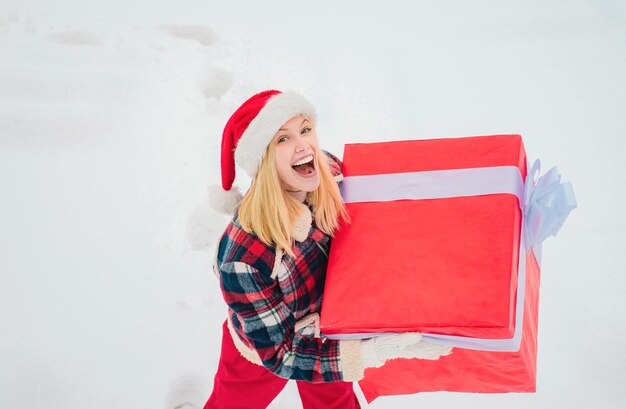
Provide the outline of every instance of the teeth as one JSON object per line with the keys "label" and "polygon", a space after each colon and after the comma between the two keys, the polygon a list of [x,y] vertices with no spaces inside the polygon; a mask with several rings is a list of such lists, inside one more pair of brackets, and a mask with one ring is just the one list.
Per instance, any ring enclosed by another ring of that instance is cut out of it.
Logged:
{"label": "teeth", "polygon": [[294,166],[298,166],[309,162],[313,160],[313,156],[311,155],[310,155],[297,162],[292,165],[292,167]]}

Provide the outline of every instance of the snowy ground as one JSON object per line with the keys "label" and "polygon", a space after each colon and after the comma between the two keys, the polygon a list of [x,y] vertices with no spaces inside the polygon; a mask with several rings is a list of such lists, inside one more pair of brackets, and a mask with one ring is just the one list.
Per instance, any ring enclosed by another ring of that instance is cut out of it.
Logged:
{"label": "snowy ground", "polygon": [[[305,94],[320,111],[319,136],[327,149],[340,155],[345,142],[522,133],[530,159],[541,158],[545,169],[557,164],[565,179],[573,182],[579,204],[557,237],[545,243],[541,294],[537,393],[496,395],[436,393],[380,398],[370,408],[579,408],[616,408],[625,406],[626,354],[624,346],[626,215],[621,208],[626,196],[624,122],[626,99],[626,9],[620,1],[557,1],[327,2],[168,2],[23,1],[18,4],[0,0],[0,408],[165,408],[168,388],[179,376],[193,376],[204,385],[203,399],[209,394],[218,358],[220,327],[225,311],[216,280],[210,273],[211,245],[196,208],[205,198],[206,185],[218,182],[220,133],[230,113],[252,93],[266,88],[293,89]],[[270,408],[301,408],[292,383]]]}

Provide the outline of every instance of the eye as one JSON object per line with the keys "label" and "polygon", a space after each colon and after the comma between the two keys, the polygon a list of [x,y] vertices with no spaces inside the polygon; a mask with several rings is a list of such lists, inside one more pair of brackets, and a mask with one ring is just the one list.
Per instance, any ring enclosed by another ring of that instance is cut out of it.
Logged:
{"label": "eye", "polygon": [[307,133],[311,131],[311,128],[310,127],[307,127],[303,128],[301,132],[302,134]]}
{"label": "eye", "polygon": [[285,141],[289,138],[285,136],[283,136],[281,137],[277,140],[277,143],[280,143]]}

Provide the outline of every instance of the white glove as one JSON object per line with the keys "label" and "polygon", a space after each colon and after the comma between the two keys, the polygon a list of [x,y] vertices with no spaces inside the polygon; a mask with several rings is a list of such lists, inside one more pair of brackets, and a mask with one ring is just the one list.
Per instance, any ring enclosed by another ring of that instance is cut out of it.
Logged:
{"label": "white glove", "polygon": [[381,367],[388,359],[403,358],[409,359],[414,358],[433,360],[437,360],[441,356],[449,355],[452,351],[452,347],[421,341],[422,337],[421,333],[411,332],[406,333],[391,333],[363,340],[360,345],[361,351],[361,358],[364,368],[373,367]]}

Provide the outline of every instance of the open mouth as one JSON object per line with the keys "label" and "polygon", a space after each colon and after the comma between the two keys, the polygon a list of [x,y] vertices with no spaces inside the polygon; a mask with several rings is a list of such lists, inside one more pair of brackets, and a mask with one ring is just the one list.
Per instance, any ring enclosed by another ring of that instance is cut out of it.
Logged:
{"label": "open mouth", "polygon": [[301,175],[306,176],[313,174],[315,172],[314,161],[314,155],[309,155],[294,163],[292,167],[295,171]]}

